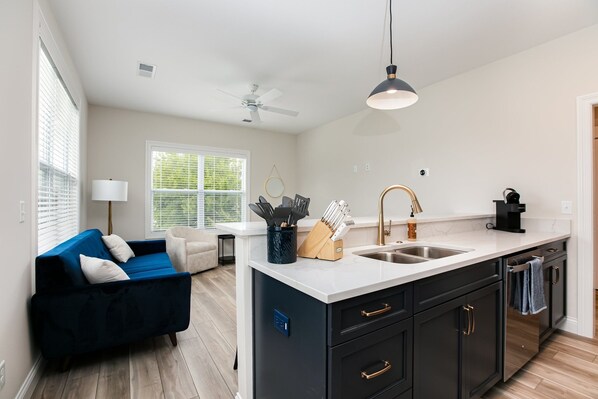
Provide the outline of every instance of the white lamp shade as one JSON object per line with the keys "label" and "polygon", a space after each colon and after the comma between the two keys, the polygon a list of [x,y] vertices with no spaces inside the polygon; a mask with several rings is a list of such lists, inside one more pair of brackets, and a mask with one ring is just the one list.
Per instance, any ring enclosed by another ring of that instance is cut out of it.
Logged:
{"label": "white lamp shade", "polygon": [[92,180],[92,200],[97,201],[127,201],[128,189],[128,182],[124,181],[108,180]]}

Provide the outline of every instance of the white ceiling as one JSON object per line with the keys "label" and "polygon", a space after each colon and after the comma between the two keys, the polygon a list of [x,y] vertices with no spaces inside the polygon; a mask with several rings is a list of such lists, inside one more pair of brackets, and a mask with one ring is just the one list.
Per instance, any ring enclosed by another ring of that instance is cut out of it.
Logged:
{"label": "white ceiling", "polygon": [[[370,91],[385,78],[384,68],[389,62],[387,0],[211,0],[49,0],[79,72],[89,103],[201,119],[289,133],[301,132],[366,108],[365,100]],[[394,62],[399,66],[399,77],[418,89],[593,24],[598,23],[598,0],[394,0],[393,5]],[[230,108],[236,105],[235,99],[219,93],[217,89],[241,95],[248,93],[248,85],[253,82],[259,84],[258,96],[275,87],[284,93],[268,105],[300,111],[296,118],[261,111],[262,124],[247,124],[240,121],[248,116],[247,110]],[[152,80],[135,75],[138,61],[157,65],[156,77]]]}

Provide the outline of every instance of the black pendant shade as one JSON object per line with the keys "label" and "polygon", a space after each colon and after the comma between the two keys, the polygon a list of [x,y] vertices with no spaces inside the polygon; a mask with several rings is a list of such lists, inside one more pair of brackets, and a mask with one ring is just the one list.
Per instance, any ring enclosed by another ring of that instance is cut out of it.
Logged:
{"label": "black pendant shade", "polygon": [[386,69],[388,77],[373,90],[366,101],[366,104],[371,107],[376,109],[387,110],[404,108],[413,104],[418,100],[418,96],[413,88],[406,82],[400,79],[396,78],[396,73],[397,67],[394,65],[389,65]]}
{"label": "black pendant shade", "polygon": [[387,75],[387,79],[378,85],[371,93],[366,101],[367,105],[375,109],[386,110],[398,109],[407,107],[417,102],[418,96],[413,88],[406,82],[396,78],[397,66],[393,64],[393,46],[392,23],[392,0],[390,0],[389,5],[390,25],[389,23],[390,39],[390,65],[386,67]]}

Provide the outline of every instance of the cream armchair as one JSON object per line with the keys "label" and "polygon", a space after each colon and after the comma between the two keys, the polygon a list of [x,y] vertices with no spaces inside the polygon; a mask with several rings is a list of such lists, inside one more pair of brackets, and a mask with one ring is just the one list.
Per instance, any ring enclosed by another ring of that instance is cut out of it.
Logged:
{"label": "cream armchair", "polygon": [[178,226],[167,229],[166,234],[166,250],[171,261],[175,269],[180,272],[196,273],[216,267],[218,265],[217,244],[217,235],[215,234],[189,227]]}

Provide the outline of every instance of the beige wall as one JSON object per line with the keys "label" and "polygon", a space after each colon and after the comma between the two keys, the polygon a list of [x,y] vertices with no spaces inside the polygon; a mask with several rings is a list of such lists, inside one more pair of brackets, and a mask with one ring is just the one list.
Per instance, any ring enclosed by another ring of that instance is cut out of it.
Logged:
{"label": "beige wall", "polygon": [[[320,211],[331,198],[342,198],[347,200],[355,215],[375,215],[378,195],[385,186],[392,184],[406,184],[415,190],[427,215],[468,211],[494,211],[492,200],[500,198],[504,187],[515,187],[521,194],[522,201],[528,205],[525,216],[574,217],[560,214],[560,200],[572,200],[575,214],[577,201],[576,118],[576,96],[598,92],[598,24],[589,28],[419,90],[420,101],[410,108],[390,112],[365,110],[300,135],[298,139],[298,190],[315,197],[313,212]],[[577,310],[576,238],[570,241],[568,284],[569,315],[575,317]],[[392,193],[386,197],[387,215],[408,216],[409,203],[403,193]],[[432,174],[428,177],[419,177],[417,170],[428,166]],[[362,171],[365,162],[371,163],[371,172]],[[358,173],[353,172],[353,164],[359,165]]]}
{"label": "beige wall", "polygon": [[3,170],[3,193],[0,197],[0,251],[5,255],[0,265],[1,272],[0,285],[0,360],[6,360],[7,384],[0,393],[0,399],[14,398],[34,361],[35,354],[32,346],[28,320],[28,302],[31,295],[31,219],[29,214],[25,223],[18,223],[19,200],[24,200],[29,209],[32,197],[31,139],[32,48],[32,25],[33,1],[14,0],[0,2],[0,48],[3,54],[11,54],[3,58],[0,76],[0,135],[1,139],[0,154],[0,170]]}
{"label": "beige wall", "polygon": [[[113,218],[114,232],[128,239],[144,239],[145,167],[146,141],[159,141],[212,147],[240,149],[250,151],[250,202],[256,202],[259,195],[265,195],[263,185],[275,163],[285,183],[285,195],[293,196],[295,192],[295,154],[296,136],[177,117],[97,106],[89,106],[88,143],[88,180],[112,178],[116,180],[125,180],[129,182],[128,203],[113,203]],[[98,228],[105,232],[107,228],[107,203],[91,201],[90,184],[87,189],[88,207],[88,228]],[[273,199],[273,203],[278,204],[281,199]],[[252,218],[256,217],[250,212]]]}
{"label": "beige wall", "polygon": [[[0,50],[4,56],[0,68],[0,168],[3,172],[3,189],[0,198],[0,251],[4,256],[0,266],[0,359],[6,361],[6,384],[0,393],[0,399],[15,398],[37,358],[38,352],[32,340],[28,309],[32,290],[32,263],[36,255],[35,202],[34,193],[37,173],[34,164],[35,145],[34,132],[36,121],[35,101],[37,66],[37,27],[38,9],[36,0],[9,0],[0,2]],[[53,36],[65,59],[64,64],[74,85],[80,88],[77,76],[64,49],[60,33],[56,28],[52,17],[42,1],[41,6]],[[22,199],[25,203],[27,213],[24,223],[19,223],[19,203]],[[81,112],[81,125],[85,126],[86,102],[82,97]],[[83,152],[81,161],[84,173],[85,156]],[[85,144],[85,129],[83,129],[81,142]],[[85,216],[85,206],[81,215]]]}

